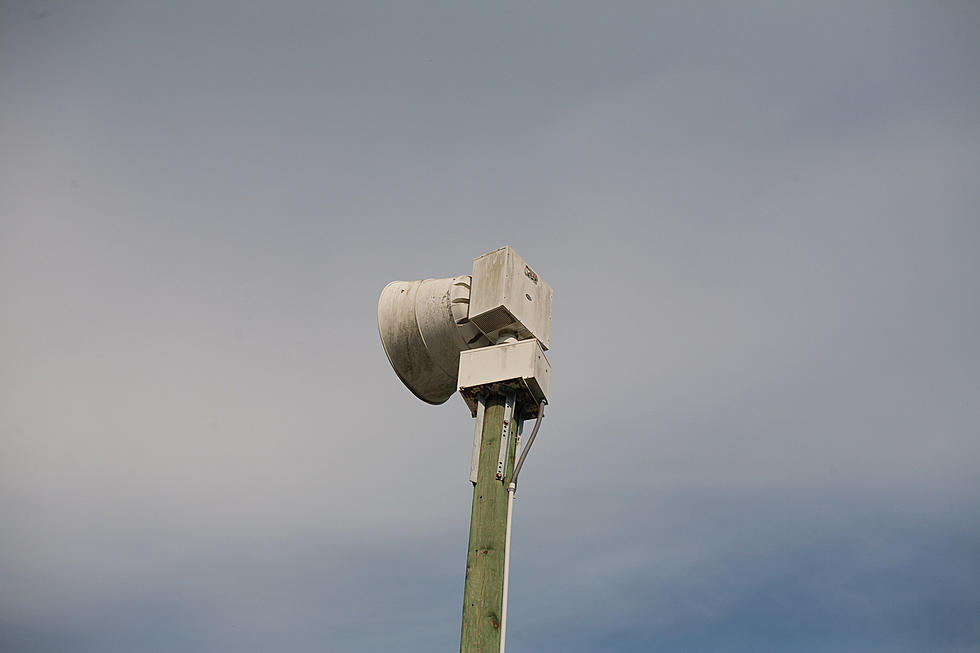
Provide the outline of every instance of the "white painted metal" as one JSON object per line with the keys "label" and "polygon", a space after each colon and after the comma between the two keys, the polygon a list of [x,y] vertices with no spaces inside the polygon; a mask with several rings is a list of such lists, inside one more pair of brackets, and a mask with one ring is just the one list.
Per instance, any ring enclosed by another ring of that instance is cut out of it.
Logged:
{"label": "white painted metal", "polygon": [[508,392],[505,396],[505,402],[498,457],[496,472],[496,480],[503,480],[505,475],[511,433],[513,429],[513,424],[515,415],[516,393],[512,392]]}
{"label": "white painted metal", "polygon": [[471,483],[475,486],[478,481],[478,477],[480,448],[482,444],[482,436],[485,412],[485,395],[480,395],[476,400],[477,402],[473,448],[471,457],[470,478]]}
{"label": "white painted metal", "polygon": [[538,404],[543,400],[547,402],[550,383],[550,365],[540,344],[535,340],[524,340],[464,351],[460,355],[458,382],[461,394],[474,415],[476,410],[476,396],[488,389],[482,386],[498,386],[515,390],[518,394],[519,416],[525,419],[536,417]]}
{"label": "white painted metal", "polygon": [[382,292],[378,306],[379,330],[385,351],[395,372],[407,387],[422,400],[434,404],[442,404],[455,392],[460,352],[469,348],[490,345],[489,341],[466,319],[471,280],[469,276],[406,282],[396,281],[388,284]]}
{"label": "white painted metal", "polygon": [[521,339],[536,338],[545,350],[550,346],[551,307],[553,291],[550,285],[543,281],[510,246],[505,246],[474,259],[469,311],[469,320],[493,341],[499,333],[513,332]]}

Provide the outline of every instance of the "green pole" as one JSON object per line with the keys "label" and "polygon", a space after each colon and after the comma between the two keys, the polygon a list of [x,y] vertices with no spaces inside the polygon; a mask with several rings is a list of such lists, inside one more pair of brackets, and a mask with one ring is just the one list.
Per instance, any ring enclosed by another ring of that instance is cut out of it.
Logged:
{"label": "green pole", "polygon": [[496,475],[505,408],[505,398],[497,393],[487,396],[479,458],[478,477],[474,487],[462,613],[461,653],[498,653],[500,643],[500,617],[502,610],[505,532],[507,504],[506,484],[513,470],[516,441],[516,420],[511,424],[506,471],[504,481],[497,480]]}

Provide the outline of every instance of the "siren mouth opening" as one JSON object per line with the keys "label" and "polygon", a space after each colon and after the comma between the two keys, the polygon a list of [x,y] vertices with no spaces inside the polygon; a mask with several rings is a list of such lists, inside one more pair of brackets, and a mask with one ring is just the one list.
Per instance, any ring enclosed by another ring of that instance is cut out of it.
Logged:
{"label": "siren mouth opening", "polygon": [[391,282],[382,291],[378,305],[378,325],[381,341],[390,365],[404,385],[417,397],[428,403],[436,405],[444,403],[456,392],[460,351],[489,344],[487,340],[467,318],[470,278],[464,276],[451,278]]}

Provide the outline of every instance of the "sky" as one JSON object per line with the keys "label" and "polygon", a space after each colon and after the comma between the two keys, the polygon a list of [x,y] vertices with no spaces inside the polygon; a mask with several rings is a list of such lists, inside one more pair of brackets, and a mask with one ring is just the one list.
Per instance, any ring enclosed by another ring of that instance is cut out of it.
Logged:
{"label": "sky", "polygon": [[521,477],[514,521],[507,650],[541,652],[980,652],[980,82],[980,8],[973,2],[496,2],[65,2],[38,0],[0,5],[0,651],[48,653],[419,652],[457,650],[469,519],[472,419],[459,396],[436,408],[418,401],[392,373],[378,337],[375,305],[387,282],[468,274],[475,257],[509,243],[554,288],[549,411]]}

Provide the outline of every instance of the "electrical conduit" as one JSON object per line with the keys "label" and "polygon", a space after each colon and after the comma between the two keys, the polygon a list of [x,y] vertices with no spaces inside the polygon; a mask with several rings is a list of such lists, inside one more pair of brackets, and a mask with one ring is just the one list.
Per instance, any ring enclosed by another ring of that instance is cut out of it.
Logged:
{"label": "electrical conduit", "polygon": [[500,653],[505,653],[508,603],[509,575],[511,539],[513,504],[516,491],[516,486],[519,473],[534,441],[544,416],[545,401],[541,401],[538,408],[538,415],[534,427],[522,452],[514,468],[510,482],[507,488],[508,495],[505,534],[503,581],[502,604],[502,611],[500,625]]}

